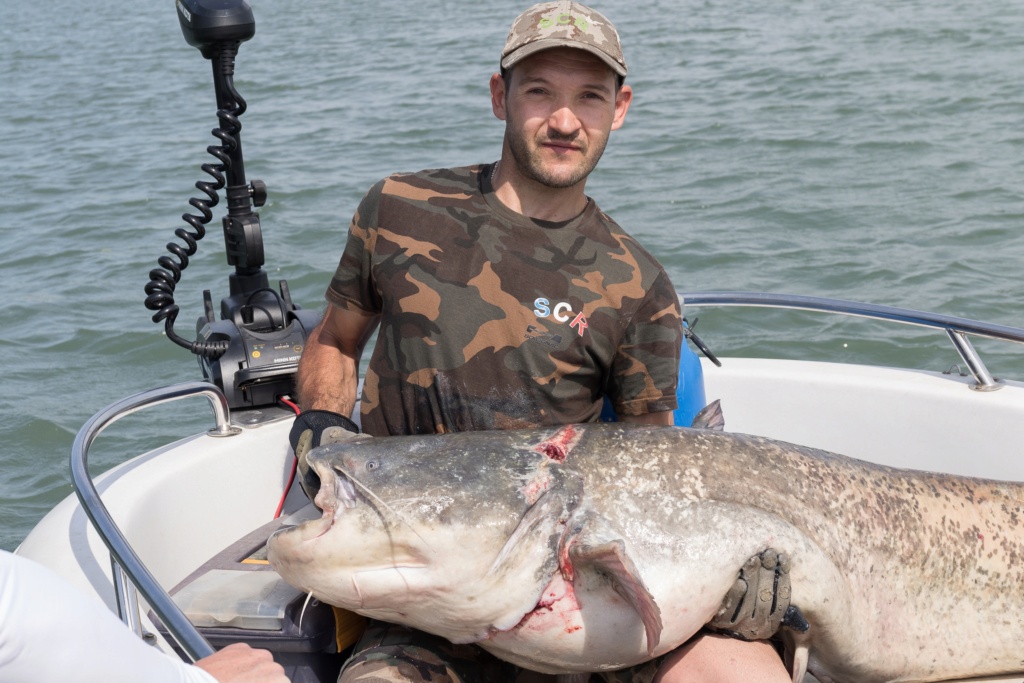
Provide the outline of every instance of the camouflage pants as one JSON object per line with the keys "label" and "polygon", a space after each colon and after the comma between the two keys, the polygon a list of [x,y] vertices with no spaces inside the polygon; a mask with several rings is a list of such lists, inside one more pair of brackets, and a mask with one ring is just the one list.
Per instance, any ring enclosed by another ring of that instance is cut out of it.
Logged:
{"label": "camouflage pants", "polygon": [[[442,638],[401,626],[373,620],[355,646],[352,656],[343,668],[337,683],[515,683],[519,678],[532,683],[542,681],[554,682],[555,677],[526,672],[497,658],[474,645],[455,645]],[[661,661],[657,659],[628,669],[592,675],[590,683],[651,683]]]}

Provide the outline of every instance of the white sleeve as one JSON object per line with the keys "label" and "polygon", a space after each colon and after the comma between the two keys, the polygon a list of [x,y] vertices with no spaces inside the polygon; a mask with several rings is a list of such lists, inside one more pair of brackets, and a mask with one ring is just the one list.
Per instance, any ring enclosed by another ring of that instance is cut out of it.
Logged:
{"label": "white sleeve", "polygon": [[0,551],[0,680],[4,683],[140,683],[218,683],[214,677],[197,667],[189,665],[145,643],[128,629],[102,602],[79,591],[42,565],[4,551]]}

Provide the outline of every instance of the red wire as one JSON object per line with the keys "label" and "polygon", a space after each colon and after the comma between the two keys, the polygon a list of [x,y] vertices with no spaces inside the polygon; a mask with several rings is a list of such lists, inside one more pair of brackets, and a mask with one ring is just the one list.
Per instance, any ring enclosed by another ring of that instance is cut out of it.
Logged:
{"label": "red wire", "polygon": [[[286,485],[282,496],[275,512],[273,519],[278,519],[282,512],[286,498],[294,482],[297,470],[297,458],[293,458],[288,481]],[[278,397],[278,402],[288,407],[294,411],[297,416],[301,411],[298,405],[285,397]]]}

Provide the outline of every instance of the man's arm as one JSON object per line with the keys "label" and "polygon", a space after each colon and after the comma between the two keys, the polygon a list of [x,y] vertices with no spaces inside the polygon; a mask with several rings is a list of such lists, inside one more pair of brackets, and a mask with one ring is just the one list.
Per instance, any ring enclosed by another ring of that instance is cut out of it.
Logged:
{"label": "man's arm", "polygon": [[313,331],[307,341],[299,366],[297,377],[298,398],[303,411],[324,410],[347,416],[352,414],[355,405],[358,380],[358,365],[364,346],[379,322],[379,316],[345,309],[328,303],[323,320]]}
{"label": "man's arm", "polygon": [[627,422],[647,424],[672,426],[674,424],[673,411],[661,411],[663,412],[647,413],[633,416],[627,415],[620,416],[619,420],[623,422]]}

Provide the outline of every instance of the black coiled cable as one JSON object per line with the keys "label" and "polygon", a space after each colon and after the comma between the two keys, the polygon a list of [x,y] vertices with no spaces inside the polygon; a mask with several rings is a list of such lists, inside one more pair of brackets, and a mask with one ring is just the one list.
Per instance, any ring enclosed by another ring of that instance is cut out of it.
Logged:
{"label": "black coiled cable", "polygon": [[225,171],[231,167],[231,155],[238,146],[236,135],[242,128],[238,117],[246,111],[246,103],[233,87],[233,64],[237,46],[222,51],[215,57],[224,77],[234,106],[230,109],[223,107],[216,112],[221,125],[210,133],[221,141],[221,146],[209,145],[206,151],[221,163],[204,163],[200,169],[213,178],[213,182],[201,180],[195,183],[196,188],[204,194],[206,198],[193,197],[187,202],[201,214],[184,213],[181,218],[192,227],[194,233],[181,226],[174,233],[185,245],[168,242],[165,249],[171,254],[157,258],[159,267],[149,272],[150,281],[144,286],[146,308],[156,312],[151,318],[156,324],[163,320],[168,339],[196,354],[213,360],[227,352],[229,341],[190,341],[179,336],[172,328],[180,309],[174,302],[173,294],[182,272],[189,265],[189,258],[197,252],[197,241],[206,236],[206,226],[213,218],[212,208],[219,203],[218,191],[225,187]]}

